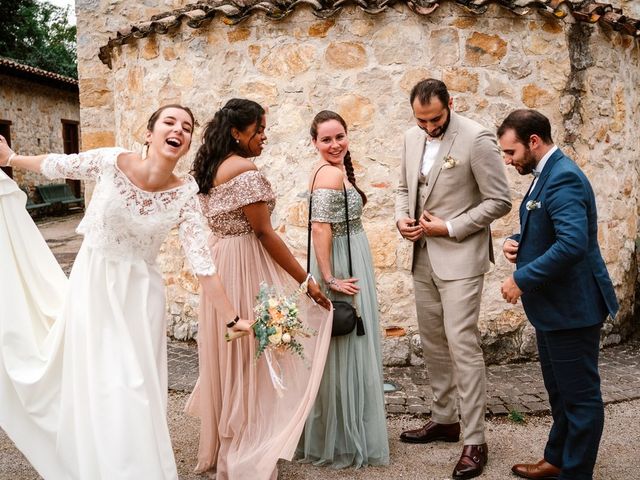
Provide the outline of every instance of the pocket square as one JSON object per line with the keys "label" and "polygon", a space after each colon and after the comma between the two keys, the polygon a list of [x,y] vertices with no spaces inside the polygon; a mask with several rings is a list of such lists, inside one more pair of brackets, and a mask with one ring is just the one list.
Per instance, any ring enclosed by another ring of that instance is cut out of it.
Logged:
{"label": "pocket square", "polygon": [[529,200],[526,204],[526,209],[529,211],[541,208],[541,202],[536,200]]}

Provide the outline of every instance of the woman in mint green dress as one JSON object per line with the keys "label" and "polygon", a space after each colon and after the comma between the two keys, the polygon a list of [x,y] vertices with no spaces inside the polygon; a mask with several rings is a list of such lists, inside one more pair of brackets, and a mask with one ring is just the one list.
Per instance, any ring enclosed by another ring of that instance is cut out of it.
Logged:
{"label": "woman in mint green dress", "polygon": [[[361,220],[362,209],[367,196],[357,187],[349,151],[346,122],[339,114],[329,111],[322,111],[315,116],[310,129],[312,141],[321,156],[312,173],[310,187],[313,197],[313,203],[311,215],[313,248],[311,254],[312,273],[323,284],[331,300],[353,301],[364,323],[364,335],[358,335],[357,328],[347,335],[332,337],[318,396],[306,422],[297,453],[300,461],[339,468],[389,464],[389,452],[384,404],[383,384],[375,278],[369,245]],[[349,261],[343,184],[346,189],[348,204],[351,258],[353,277],[349,275]]]}

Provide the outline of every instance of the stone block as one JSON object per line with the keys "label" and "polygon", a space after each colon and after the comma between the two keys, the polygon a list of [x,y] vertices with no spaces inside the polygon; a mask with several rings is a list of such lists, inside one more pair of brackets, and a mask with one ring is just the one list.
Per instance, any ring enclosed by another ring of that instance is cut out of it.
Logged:
{"label": "stone block", "polygon": [[382,361],[384,366],[408,366],[410,355],[409,342],[406,337],[391,337],[389,338],[384,338],[381,343],[382,345]]}
{"label": "stone block", "polygon": [[443,74],[443,80],[450,91],[457,92],[466,92],[473,93],[477,92],[479,83],[479,75],[468,70],[459,68],[454,68],[449,70],[445,70]]}
{"label": "stone block", "polygon": [[522,100],[525,105],[530,108],[538,108],[542,106],[546,105],[554,101],[554,97],[549,91],[539,87],[533,84],[528,84],[522,88]]}
{"label": "stone block", "polygon": [[432,413],[430,409],[427,405],[423,404],[420,404],[416,405],[408,405],[406,408],[407,413],[412,414],[417,414],[424,415]]}
{"label": "stone block", "polygon": [[100,107],[110,105],[113,100],[113,94],[107,78],[100,77],[98,78],[83,78],[80,82],[80,101],[84,108],[91,107]]}
{"label": "stone block", "polygon": [[434,52],[433,59],[433,63],[437,65],[444,66],[454,65],[458,62],[460,57],[459,38],[458,30],[451,28],[445,28],[443,29],[433,30],[430,34],[428,43],[430,52]]}
{"label": "stone block", "polygon": [[473,66],[485,66],[497,64],[507,55],[507,42],[498,35],[490,35],[478,32],[474,32],[467,40],[465,46],[466,58],[466,62]]}
{"label": "stone block", "polygon": [[376,108],[374,104],[370,99],[357,94],[349,94],[337,98],[338,113],[343,117],[349,126],[356,127],[365,127],[370,125],[373,123],[374,115]]}
{"label": "stone block", "polygon": [[358,42],[331,42],[325,50],[325,60],[327,64],[336,69],[341,70],[359,69],[364,67],[367,63],[367,55],[366,50],[363,44]]}
{"label": "stone block", "polygon": [[309,26],[308,31],[308,35],[311,37],[325,38],[330,30],[335,24],[335,19],[325,19],[320,21],[316,22]]}
{"label": "stone block", "polygon": [[390,414],[401,414],[406,413],[406,408],[402,405],[398,405],[392,404],[394,405],[388,405],[386,408],[386,412]]}

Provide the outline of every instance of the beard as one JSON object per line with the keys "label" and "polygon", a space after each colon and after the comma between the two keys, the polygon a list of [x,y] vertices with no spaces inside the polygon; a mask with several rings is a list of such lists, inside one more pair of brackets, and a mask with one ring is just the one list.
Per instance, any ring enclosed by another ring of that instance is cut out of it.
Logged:
{"label": "beard", "polygon": [[425,128],[420,127],[429,137],[434,138],[439,138],[443,136],[447,129],[449,125],[451,118],[451,112],[448,104],[445,108],[447,117],[445,123],[442,125],[433,129],[434,130],[430,131]]}
{"label": "beard", "polygon": [[527,147],[524,154],[522,162],[517,172],[521,175],[527,175],[532,173],[536,166],[537,162],[534,156],[531,152],[531,150]]}

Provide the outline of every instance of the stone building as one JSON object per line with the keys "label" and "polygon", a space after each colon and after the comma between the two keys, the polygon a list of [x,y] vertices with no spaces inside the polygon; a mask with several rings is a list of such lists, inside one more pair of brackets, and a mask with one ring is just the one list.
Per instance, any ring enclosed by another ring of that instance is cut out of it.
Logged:
{"label": "stone building", "polygon": [[[37,155],[48,152],[75,153],[79,151],[79,136],[80,110],[78,80],[18,63],[13,60],[0,57],[0,133],[7,139],[14,150],[22,154]],[[21,169],[3,168],[29,195],[35,203],[39,201],[35,187],[42,184],[52,183],[41,175]],[[81,196],[81,185],[79,181],[67,180],[76,196]]]}
{"label": "stone building", "polygon": [[[361,0],[357,2],[271,0],[238,2],[222,0],[189,4],[176,0],[133,2],[106,0],[77,0],[80,90],[84,148],[117,144],[134,149],[141,147],[146,118],[156,106],[172,101],[192,106],[201,125],[230,97],[247,96],[268,107],[268,149],[256,160],[274,186],[279,199],[272,223],[300,258],[305,254],[307,177],[315,156],[308,137],[308,126],[315,112],[325,108],[335,109],[347,119],[358,181],[369,197],[364,222],[372,247],[378,283],[382,329],[396,326],[407,335],[383,339],[386,363],[397,364],[418,361],[410,341],[416,329],[411,280],[407,262],[409,245],[398,236],[393,221],[394,193],[403,131],[413,124],[407,92],[420,79],[430,76],[443,79],[451,89],[456,110],[493,128],[514,108],[538,108],[552,119],[555,141],[580,164],[594,184],[599,208],[599,236],[621,305],[621,315],[605,324],[603,344],[620,342],[638,325],[634,319],[638,274],[635,243],[638,236],[640,121],[637,111],[640,94],[640,4],[632,0],[615,0],[616,6],[585,0],[417,0]],[[496,266],[486,279],[481,316],[482,340],[490,362],[535,356],[535,339],[521,307],[504,304],[498,288],[512,267],[498,254]],[[175,235],[166,242],[160,262],[168,283],[169,333],[180,340],[197,334],[197,282],[185,269]],[[499,251],[504,238],[517,228],[517,207],[530,182],[510,170],[509,174],[515,207],[510,214],[493,225],[494,248]],[[193,153],[181,166],[187,170]]]}

